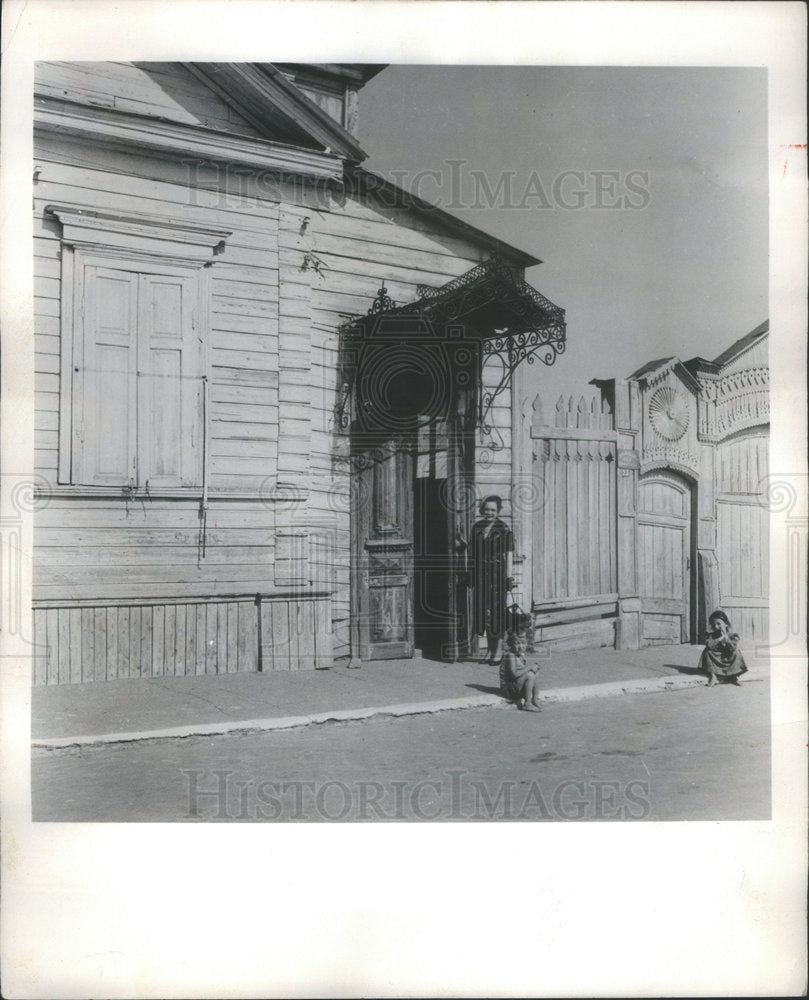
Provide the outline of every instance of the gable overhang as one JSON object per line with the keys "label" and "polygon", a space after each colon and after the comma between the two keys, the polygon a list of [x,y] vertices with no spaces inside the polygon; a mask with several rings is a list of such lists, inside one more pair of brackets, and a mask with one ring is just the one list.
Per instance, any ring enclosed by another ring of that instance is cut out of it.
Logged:
{"label": "gable overhang", "polygon": [[286,63],[279,62],[274,64],[283,72],[294,74],[309,74],[313,76],[321,76],[331,79],[342,79],[345,83],[360,89],[383,70],[387,68],[388,64],[355,63],[347,64]]}
{"label": "gable overhang", "polygon": [[315,145],[324,151],[357,163],[367,158],[367,154],[352,135],[289,80],[279,67],[270,63],[185,63],[186,68],[232,104],[257,127],[270,137],[279,133],[290,136],[295,142],[305,146]]}
{"label": "gable overhang", "polygon": [[751,351],[769,336],[769,320],[766,320],[752,331],[738,340],[719,355],[712,360],[718,372],[734,363],[745,354]]}
{"label": "gable overhang", "polygon": [[137,150],[173,158],[197,158],[201,161],[223,162],[284,175],[299,176],[342,184],[343,160],[334,154],[277,142],[229,135],[225,143],[221,133],[201,127],[145,117],[133,113],[92,107],[67,101],[45,98],[37,101],[34,116],[34,135],[54,134],[58,137],[69,137],[130,152]]}

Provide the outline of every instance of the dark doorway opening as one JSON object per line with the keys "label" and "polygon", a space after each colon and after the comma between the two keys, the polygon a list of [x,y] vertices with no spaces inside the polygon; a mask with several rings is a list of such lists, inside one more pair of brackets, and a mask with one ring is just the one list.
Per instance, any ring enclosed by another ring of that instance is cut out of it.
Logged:
{"label": "dark doorway opening", "polygon": [[454,562],[452,556],[452,518],[446,502],[446,480],[416,476],[414,480],[414,644],[426,657],[445,660],[453,658],[452,647],[455,631],[452,589],[454,578]]}

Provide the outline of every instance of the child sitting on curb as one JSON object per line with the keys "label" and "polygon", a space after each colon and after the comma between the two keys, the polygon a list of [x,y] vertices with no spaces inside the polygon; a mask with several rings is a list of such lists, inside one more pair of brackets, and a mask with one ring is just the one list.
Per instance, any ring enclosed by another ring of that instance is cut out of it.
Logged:
{"label": "child sitting on curb", "polygon": [[506,640],[506,651],[500,666],[500,691],[505,698],[516,703],[522,709],[533,712],[540,712],[539,690],[537,668],[526,666],[521,635],[514,631],[509,631]]}
{"label": "child sitting on curb", "polygon": [[708,686],[714,686],[718,681],[739,685],[739,679],[748,669],[742,654],[738,649],[740,637],[733,629],[728,617],[722,610],[716,610],[709,617],[709,631],[705,641],[705,648],[700,658],[699,669],[708,675]]}

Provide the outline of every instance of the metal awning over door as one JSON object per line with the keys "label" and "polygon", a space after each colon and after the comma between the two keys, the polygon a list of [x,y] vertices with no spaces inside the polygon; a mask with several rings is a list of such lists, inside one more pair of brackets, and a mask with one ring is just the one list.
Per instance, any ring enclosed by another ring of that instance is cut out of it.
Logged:
{"label": "metal awning over door", "polygon": [[[406,344],[421,345],[422,350],[440,345],[448,352],[454,385],[459,383],[453,374],[465,367],[476,385],[480,386],[481,365],[491,358],[497,358],[503,367],[496,386],[479,392],[478,421],[483,424],[494,399],[509,386],[517,366],[524,361],[532,365],[536,358],[550,366],[566,348],[565,312],[517,275],[501,258],[493,258],[478,265],[459,277],[439,287],[417,286],[418,299],[399,306],[391,300],[384,283],[366,316],[354,317],[343,326],[343,392],[338,410],[342,425],[348,426],[345,410],[363,359],[375,345],[397,345],[403,351]],[[468,350],[475,356],[474,372],[469,370]]]}

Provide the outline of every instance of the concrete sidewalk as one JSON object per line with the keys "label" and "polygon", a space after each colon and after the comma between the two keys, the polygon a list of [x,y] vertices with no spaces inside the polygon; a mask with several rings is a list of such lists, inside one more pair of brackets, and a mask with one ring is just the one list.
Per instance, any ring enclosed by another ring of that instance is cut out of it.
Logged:
{"label": "concrete sidewalk", "polygon": [[[147,678],[34,688],[32,700],[32,745],[51,749],[94,744],[290,728],[327,722],[508,705],[498,694],[498,668],[477,662],[449,663],[417,658],[410,660],[371,661],[354,670],[340,664],[328,670]],[[705,684],[705,678],[695,671],[701,647],[686,645],[619,651],[603,648],[528,656],[539,668],[544,701],[569,701],[631,693],[661,691]],[[749,680],[761,679],[765,669],[748,657]]]}

